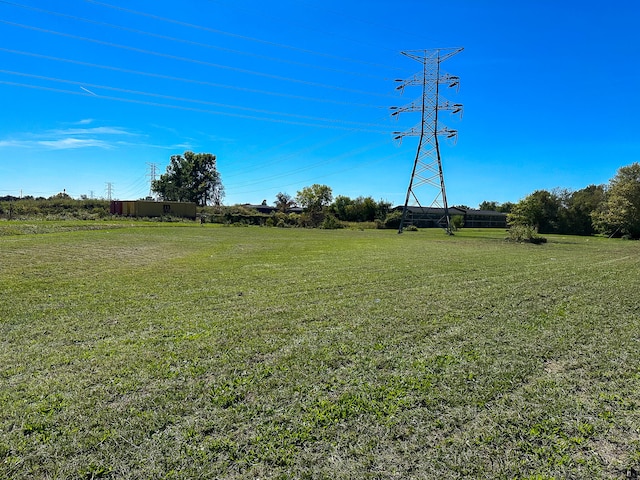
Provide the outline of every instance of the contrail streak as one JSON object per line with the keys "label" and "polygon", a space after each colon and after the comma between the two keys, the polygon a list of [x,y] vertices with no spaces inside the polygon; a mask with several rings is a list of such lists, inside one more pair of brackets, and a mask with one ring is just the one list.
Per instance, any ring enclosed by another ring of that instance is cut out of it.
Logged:
{"label": "contrail streak", "polygon": [[90,94],[94,96],[98,96],[98,95],[86,88],[82,86],[80,86],[81,89]]}

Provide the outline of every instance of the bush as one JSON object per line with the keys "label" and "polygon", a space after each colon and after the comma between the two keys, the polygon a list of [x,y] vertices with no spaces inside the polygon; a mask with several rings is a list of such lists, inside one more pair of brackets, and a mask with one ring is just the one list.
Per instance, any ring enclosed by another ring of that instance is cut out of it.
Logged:
{"label": "bush", "polygon": [[305,228],[314,228],[318,227],[322,225],[324,221],[324,214],[320,212],[311,212],[305,211],[297,216],[298,226]]}
{"label": "bush", "polygon": [[11,214],[12,218],[39,218],[55,220],[60,219],[76,219],[89,220],[97,218],[104,218],[109,216],[109,203],[104,200],[74,200],[69,198],[53,197],[50,199],[35,199],[31,198],[19,199],[12,202],[3,202],[0,206],[0,213],[7,217]]}
{"label": "bush", "polygon": [[110,215],[110,213],[108,209],[104,207],[96,207],[92,208],[91,213],[95,215],[99,218],[105,218]]}
{"label": "bush", "polygon": [[324,229],[339,229],[344,227],[342,223],[333,215],[331,214],[327,214],[324,218],[323,223],[322,221],[321,228]]}
{"label": "bush", "polygon": [[386,215],[384,222],[384,228],[391,229],[398,229],[400,225],[402,218],[402,211],[394,211]]}
{"label": "bush", "polygon": [[524,243],[526,242],[535,244],[539,244],[546,243],[547,239],[539,235],[536,228],[529,225],[514,225],[509,228],[507,240],[518,243]]}
{"label": "bush", "polygon": [[462,215],[455,215],[451,217],[451,226],[454,231],[457,231],[463,228],[464,224],[464,216]]}
{"label": "bush", "polygon": [[287,228],[291,227],[298,226],[299,215],[293,213],[289,214],[282,212],[273,212],[266,222],[266,225],[281,228]]}

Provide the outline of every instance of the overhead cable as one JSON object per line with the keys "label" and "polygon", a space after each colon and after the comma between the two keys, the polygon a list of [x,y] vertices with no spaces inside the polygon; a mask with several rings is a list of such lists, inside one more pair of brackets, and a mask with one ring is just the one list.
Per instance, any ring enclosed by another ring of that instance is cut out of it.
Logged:
{"label": "overhead cable", "polygon": [[328,71],[341,74],[373,78],[378,79],[382,79],[380,76],[328,67],[322,65],[299,62],[287,59],[257,54],[254,52],[243,51],[195,41],[182,38],[173,37],[105,22],[89,19],[68,14],[21,4],[4,0],[0,0],[0,3],[51,15],[110,28],[169,41],[176,42],[221,51],[238,55],[243,55],[270,61],[284,63],[309,68]]}
{"label": "overhead cable", "polygon": [[150,77],[173,81],[177,81],[219,88],[229,89],[251,93],[289,98],[299,100],[342,105],[361,108],[380,108],[389,109],[386,105],[382,106],[343,101],[326,98],[311,97],[271,91],[255,89],[236,85],[231,85],[212,82],[149,72],[145,72],[107,65],[88,62],[23,51],[0,47],[0,51],[9,53],[54,61],[107,70],[130,74]]}
{"label": "overhead cable", "polygon": [[96,97],[101,99],[136,104],[196,112],[215,115],[220,115],[238,118],[265,121],[273,123],[278,123],[287,124],[317,128],[322,128],[348,130],[353,130],[363,132],[388,134],[388,131],[375,130],[366,128],[341,126],[334,124],[316,124],[275,118],[254,116],[229,112],[208,110],[198,108],[179,105],[174,105],[127,98],[99,95],[97,95],[83,91],[73,91],[49,87],[0,80],[0,84],[53,92],[89,97]]}
{"label": "overhead cable", "polygon": [[372,66],[378,68],[391,68],[397,71],[397,68],[346,57],[343,57],[307,49],[248,36],[233,33],[207,27],[160,16],[115,5],[95,0],[84,0],[85,2],[128,13],[154,19],[160,21],[200,30],[250,41],[309,54],[347,62],[356,63]]}
{"label": "overhead cable", "polygon": [[382,127],[379,125],[332,118],[325,118],[302,115],[240,106],[187,98],[155,93],[121,88],[58,78],[0,69],[0,73],[62,83],[77,85],[86,92],[94,96],[101,96],[94,92],[87,90],[86,86],[93,89],[103,89],[117,92],[183,102],[200,104],[217,107],[247,111],[257,113],[295,118],[306,120],[318,121],[330,123],[340,123],[366,127]]}
{"label": "overhead cable", "polygon": [[392,97],[388,94],[382,94],[358,90],[299,79],[287,77],[220,64],[174,55],[139,48],[76,35],[68,33],[52,30],[0,19],[1,23],[21,28],[69,38],[93,43],[134,52],[166,58],[174,60],[192,63],[215,68],[233,71],[245,74],[259,76],[276,80],[302,84],[314,87],[343,91],[356,94],[383,97]]}

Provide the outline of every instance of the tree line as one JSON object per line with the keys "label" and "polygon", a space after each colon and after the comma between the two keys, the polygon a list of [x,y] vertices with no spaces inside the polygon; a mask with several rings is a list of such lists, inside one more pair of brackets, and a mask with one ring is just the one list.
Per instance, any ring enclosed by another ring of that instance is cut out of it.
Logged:
{"label": "tree line", "polygon": [[[592,235],[597,234],[635,239],[640,238],[640,163],[634,163],[620,168],[607,185],[590,185],[574,192],[566,189],[537,190],[518,202],[501,204],[493,201],[483,201],[478,209],[506,213],[509,226],[527,226],[542,234]],[[391,203],[383,201],[377,202],[370,197],[359,197],[355,199],[340,195],[333,199],[330,187],[318,184],[300,189],[295,198],[279,193],[275,205],[286,206],[297,204],[303,207],[306,215],[306,225],[311,226],[335,225],[335,221],[357,222],[374,221],[383,226],[394,228],[399,212],[391,211]]]}
{"label": "tree line", "polygon": [[[544,234],[558,234],[585,235],[602,234],[610,236],[633,238],[640,238],[640,163],[634,163],[627,166],[621,167],[607,185],[590,185],[580,190],[572,191],[562,189],[548,190],[537,190],[515,204],[509,204],[506,211],[509,225],[516,226],[529,226]],[[490,205],[492,201],[485,204]]]}
{"label": "tree line", "polygon": [[[632,238],[640,238],[640,163],[634,163],[619,169],[608,185],[590,185],[578,191],[556,189],[552,191],[537,190],[518,202],[501,204],[491,201],[483,201],[478,209],[508,213],[508,225],[528,226],[534,228],[540,233],[551,233],[581,235],[605,234],[612,236],[626,236]],[[303,207],[302,217],[295,220],[304,226],[339,226],[338,222],[392,222],[391,204],[382,200],[377,202],[370,197],[359,197],[354,199],[341,195],[334,198],[331,188],[325,185],[315,184],[299,190],[294,198],[282,192],[276,196],[275,204],[279,212],[283,213],[295,206]],[[221,205],[224,192],[220,175],[216,168],[216,156],[209,154],[187,152],[183,155],[172,156],[166,173],[153,183],[152,188],[163,200],[189,201],[204,206],[209,204]]]}
{"label": "tree line", "polygon": [[[238,205],[213,209],[212,221],[217,221],[221,219],[228,223],[235,223],[256,224],[283,227],[304,227],[333,229],[344,227],[343,222],[366,222],[375,223],[378,228],[385,228],[389,219],[397,212],[391,212],[391,203],[382,200],[376,201],[371,197],[365,197],[361,196],[354,199],[341,195],[334,198],[331,186],[316,184],[302,188],[294,197],[286,193],[279,192],[276,196],[272,213],[258,213],[249,205]],[[265,199],[261,206],[269,207]]]}
{"label": "tree line", "polygon": [[[365,197],[361,196],[354,199],[343,195],[333,198],[331,187],[324,185],[315,184],[311,186],[302,188],[296,195],[295,200],[303,209],[304,221],[311,226],[323,226],[327,228],[335,228],[340,226],[340,222],[377,222],[380,227],[388,220],[391,204],[383,200],[376,201],[370,196]],[[284,194],[278,194],[279,198]]]}
{"label": "tree line", "polygon": [[[527,226],[542,234],[592,235],[597,234],[640,239],[640,162],[620,168],[607,185],[590,185],[578,191],[570,191],[565,189],[537,190],[516,203],[485,201],[479,205],[478,209],[506,213],[509,226]],[[396,228],[401,212],[393,211],[389,202],[361,196],[354,199],[343,195],[334,196],[331,188],[326,185],[315,184],[302,188],[294,197],[282,192],[277,194],[274,203],[276,210],[272,223],[281,226],[293,226],[339,228],[342,222],[376,222],[378,227]],[[173,155],[165,173],[152,183],[152,189],[161,200],[193,202],[202,207],[211,205],[226,209],[227,217],[252,215],[242,211],[242,206],[222,207],[224,189],[214,154],[187,152],[182,155]],[[0,198],[0,214],[19,215],[57,214],[74,210],[76,206],[67,193],[63,192],[48,199],[28,197],[20,199],[9,196]],[[96,218],[108,215],[105,201],[83,199],[82,209]],[[299,212],[290,212],[297,207],[301,208]]]}

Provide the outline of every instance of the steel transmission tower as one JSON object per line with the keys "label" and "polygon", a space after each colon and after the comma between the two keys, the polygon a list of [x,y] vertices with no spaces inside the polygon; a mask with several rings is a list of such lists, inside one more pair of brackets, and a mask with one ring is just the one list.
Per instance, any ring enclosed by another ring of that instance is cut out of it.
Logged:
{"label": "steel transmission tower", "polygon": [[419,141],[408,188],[398,233],[402,233],[406,222],[410,196],[423,210],[415,190],[422,186],[436,187],[437,193],[428,206],[436,208],[444,214],[437,223],[449,234],[452,234],[439,145],[439,137],[443,136],[452,140],[457,137],[457,131],[444,126],[439,120],[439,111],[446,111],[462,114],[462,104],[449,102],[440,95],[440,85],[459,88],[459,77],[442,72],[440,66],[442,62],[462,51],[463,47],[436,49],[403,51],[402,54],[421,63],[423,67],[421,72],[406,80],[397,80],[401,84],[396,88],[402,92],[409,86],[422,86],[422,98],[404,107],[391,107],[392,115],[396,117],[405,112],[421,112],[421,123],[407,131],[394,133],[394,138],[400,142],[404,136],[419,136]]}
{"label": "steel transmission tower", "polygon": [[156,163],[152,163],[146,162],[149,167],[149,171],[150,172],[145,175],[150,178],[150,187],[148,196],[154,198],[155,198],[153,190],[153,183],[156,179],[157,175],[157,165]]}

